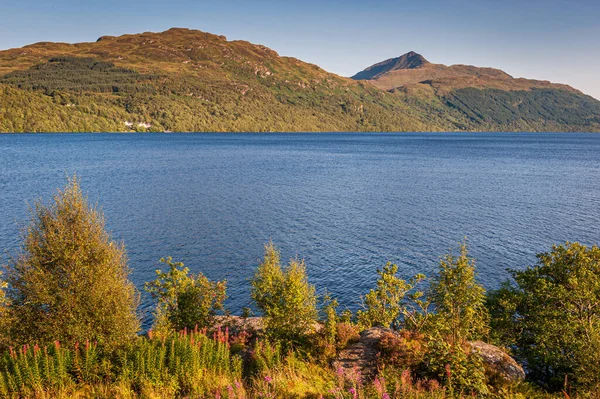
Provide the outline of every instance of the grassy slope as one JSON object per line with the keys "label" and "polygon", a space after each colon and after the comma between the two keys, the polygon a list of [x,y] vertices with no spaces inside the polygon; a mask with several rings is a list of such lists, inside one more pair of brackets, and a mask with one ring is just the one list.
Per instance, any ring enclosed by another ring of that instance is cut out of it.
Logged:
{"label": "grassy slope", "polygon": [[[510,126],[525,127],[516,130],[579,130],[599,130],[596,120],[586,114],[589,122],[558,121],[548,124],[531,116],[526,124],[516,122],[508,124],[496,119],[474,118],[472,114],[442,96],[385,92],[370,84],[340,77],[293,58],[282,57],[268,48],[242,41],[227,41],[224,37],[185,29],[172,29],[165,32],[101,38],[98,42],[74,44],[56,43],[42,43],[0,52],[0,131],[120,131],[128,129],[159,131],[404,131],[513,130]],[[149,128],[139,127],[138,123],[151,124]],[[133,122],[133,128],[128,128],[124,122]],[[585,110],[596,112],[593,104]]]}

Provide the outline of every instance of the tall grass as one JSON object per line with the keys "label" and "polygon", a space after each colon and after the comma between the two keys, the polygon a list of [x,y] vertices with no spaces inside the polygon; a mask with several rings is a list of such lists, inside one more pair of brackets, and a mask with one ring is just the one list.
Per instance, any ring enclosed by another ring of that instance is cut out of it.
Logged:
{"label": "tall grass", "polygon": [[185,331],[164,339],[142,339],[131,349],[122,353],[118,359],[119,379],[122,384],[130,384],[134,391],[138,391],[141,387],[148,386],[166,388],[172,390],[174,394],[187,395],[205,395],[233,385],[242,378],[242,359],[238,356],[232,356],[229,347],[229,332],[219,330],[211,337],[207,336],[205,331]]}
{"label": "tall grass", "polygon": [[16,350],[12,348],[2,358],[0,364],[0,393],[4,398],[13,393],[19,393],[25,396],[34,395],[47,390],[61,390],[74,383],[70,372],[72,361],[72,352],[61,347],[57,341],[53,346],[41,348],[37,345],[32,347],[26,345]]}
{"label": "tall grass", "polygon": [[240,357],[230,355],[228,331],[218,331],[210,337],[204,331],[190,331],[185,331],[163,339],[141,338],[130,346],[107,356],[102,355],[97,345],[87,342],[72,349],[63,348],[57,341],[52,347],[25,346],[17,350],[13,349],[2,358],[0,364],[0,397],[48,397],[64,395],[81,387],[95,387],[108,386],[117,387],[125,397],[148,396],[148,392],[160,392],[160,397],[179,397],[183,396],[210,397],[220,391],[241,391],[242,361]]}

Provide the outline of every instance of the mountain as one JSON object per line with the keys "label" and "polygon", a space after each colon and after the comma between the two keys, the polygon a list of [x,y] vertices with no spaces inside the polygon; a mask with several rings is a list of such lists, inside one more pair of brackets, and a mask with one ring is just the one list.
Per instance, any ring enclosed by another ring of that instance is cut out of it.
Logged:
{"label": "mountain", "polygon": [[74,44],[42,42],[16,49],[0,51],[0,131],[10,132],[29,131],[401,131],[513,130],[534,131],[600,131],[600,102],[566,86],[514,79],[500,71],[461,66],[447,67],[430,63],[414,52],[374,65],[351,79],[329,73],[315,65],[279,55],[267,47],[243,41],[229,41],[225,37],[194,30],[176,28],[163,32],[101,37],[95,42]]}
{"label": "mountain", "polygon": [[502,90],[530,90],[536,88],[549,88],[569,91],[580,94],[580,92],[567,85],[555,84],[545,81],[522,79],[516,79],[505,72],[495,68],[484,68],[467,65],[456,65],[448,66],[441,64],[434,64],[429,62],[421,55],[412,51],[400,57],[384,61],[367,68],[353,76],[352,79],[359,80],[367,80],[380,89],[389,90],[419,84],[423,84],[448,90],[468,87],[487,88],[494,88]]}
{"label": "mountain", "polygon": [[513,77],[500,69],[478,67],[467,65],[447,65],[430,63],[422,56],[414,52],[409,52],[403,56],[385,61],[369,67],[353,76],[355,80],[367,81],[379,89],[395,94],[409,102],[437,104],[438,108],[443,105],[461,114],[457,126],[467,119],[464,129],[472,129],[474,125],[483,130],[521,130],[525,131],[550,130],[585,130],[596,131],[600,120],[600,102],[567,85]]}
{"label": "mountain", "polygon": [[412,51],[399,57],[386,60],[369,67],[353,76],[352,79],[359,80],[375,80],[381,76],[396,70],[402,70],[422,68],[430,64],[423,56]]}

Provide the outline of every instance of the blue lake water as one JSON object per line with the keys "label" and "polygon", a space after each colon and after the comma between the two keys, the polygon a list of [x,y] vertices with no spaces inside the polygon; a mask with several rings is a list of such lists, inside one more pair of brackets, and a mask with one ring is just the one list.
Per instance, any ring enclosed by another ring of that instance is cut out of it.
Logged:
{"label": "blue lake water", "polygon": [[[311,282],[337,296],[342,304],[356,308],[360,295],[366,293],[376,278],[375,271],[387,261],[397,262],[404,277],[420,272],[431,275],[441,255],[467,237],[472,255],[476,258],[481,282],[492,289],[508,276],[507,268],[519,269],[535,263],[535,254],[565,240],[594,244],[600,243],[600,135],[588,134],[425,134],[112,134],[0,135],[0,249],[14,254],[19,244],[19,227],[27,221],[28,205],[37,199],[49,200],[57,188],[65,186],[68,176],[76,172],[87,195],[103,209],[112,235],[127,245],[133,280],[140,289],[145,281],[152,280],[160,257],[169,256],[212,278],[229,280],[229,307],[234,313],[250,304],[248,280],[261,257],[264,243],[273,238],[286,260],[297,255],[305,259]],[[143,307],[148,311],[149,301],[145,297]]]}

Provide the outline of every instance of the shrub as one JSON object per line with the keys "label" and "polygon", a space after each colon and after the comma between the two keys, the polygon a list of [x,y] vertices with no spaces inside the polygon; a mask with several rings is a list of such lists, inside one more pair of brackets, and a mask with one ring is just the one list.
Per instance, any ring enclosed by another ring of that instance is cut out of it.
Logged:
{"label": "shrub", "polygon": [[485,290],[476,280],[474,261],[468,257],[468,251],[465,243],[460,248],[460,254],[457,258],[448,253],[440,262],[440,268],[438,273],[434,278],[430,287],[430,297],[436,310],[429,327],[435,335],[439,335],[450,340],[451,343],[461,344],[465,340],[479,339],[489,333],[489,314],[485,305]]}
{"label": "shrub", "polygon": [[513,345],[516,357],[527,364],[529,378],[541,385],[552,390],[564,389],[567,384],[576,390],[598,389],[600,380],[600,366],[597,361],[600,350],[600,248],[596,246],[589,248],[578,243],[566,243],[562,245],[555,245],[550,252],[539,254],[537,265],[522,271],[512,271],[514,284],[507,284],[494,294],[491,303],[493,328],[497,327],[504,333],[498,338],[508,345]]}
{"label": "shrub", "polygon": [[304,261],[291,260],[287,268],[282,268],[279,252],[271,242],[265,246],[265,253],[264,260],[259,266],[251,282],[252,288],[251,294],[254,301],[265,317],[265,329],[273,338],[280,339],[289,343],[300,343],[308,333],[312,332],[318,317],[317,304],[315,289],[308,281]]}
{"label": "shrub", "polygon": [[426,370],[429,375],[439,381],[448,388],[451,397],[455,395],[485,395],[489,393],[486,382],[485,370],[481,358],[477,353],[473,353],[467,343],[456,341],[451,342],[441,339],[431,339],[428,343],[426,361]]}
{"label": "shrub", "polygon": [[170,331],[179,331],[185,329],[192,330],[197,326],[201,328],[214,326],[214,317],[218,311],[223,310],[223,303],[226,298],[226,281],[212,282],[201,273],[189,275],[189,269],[185,267],[183,263],[174,263],[170,257],[159,261],[169,266],[169,271],[163,273],[160,269],[156,271],[157,276],[156,280],[145,285],[145,290],[158,300],[155,312],[154,333],[164,334]]}
{"label": "shrub", "polygon": [[337,348],[336,344],[337,340],[337,327],[339,320],[337,313],[338,301],[332,298],[328,292],[323,297],[321,307],[321,327],[315,334],[310,337],[310,351],[315,357],[323,362],[326,362],[334,358],[337,353]]}
{"label": "shrub", "polygon": [[46,206],[38,202],[32,212],[31,223],[25,231],[21,254],[9,262],[7,275],[9,286],[8,294],[10,315],[14,320],[11,330],[13,340],[23,343],[49,343],[59,340],[70,347],[78,342],[95,341],[107,346],[122,344],[133,339],[139,329],[139,320],[136,314],[139,298],[134,286],[128,278],[130,272],[124,246],[114,242],[106,231],[103,216],[96,208],[89,207],[82,193],[77,179],[73,178],[65,190],[55,196],[52,205]]}
{"label": "shrub", "polygon": [[398,329],[404,324],[415,328],[420,329],[424,317],[428,314],[427,309],[428,303],[421,299],[423,293],[416,290],[417,285],[426,278],[423,274],[418,274],[408,281],[401,279],[397,276],[398,266],[388,262],[383,268],[377,271],[379,276],[376,289],[372,289],[364,298],[363,309],[357,312],[358,323],[365,328],[375,326],[392,327]]}
{"label": "shrub", "polygon": [[339,321],[339,318],[337,314],[337,308],[339,305],[338,301],[330,296],[330,294],[325,294],[323,298],[323,311],[324,315],[323,320],[323,334],[328,344],[334,345],[336,341],[337,331],[337,325]]}
{"label": "shrub", "polygon": [[381,360],[383,364],[392,366],[401,370],[409,370],[419,373],[422,369],[424,360],[427,353],[427,344],[424,334],[406,330],[403,330],[397,333],[388,332],[383,334],[378,344],[378,348],[381,354]]}
{"label": "shrub", "polygon": [[349,345],[356,342],[360,339],[359,327],[350,323],[346,322],[339,322],[336,327],[336,346],[338,350],[346,348]]}

